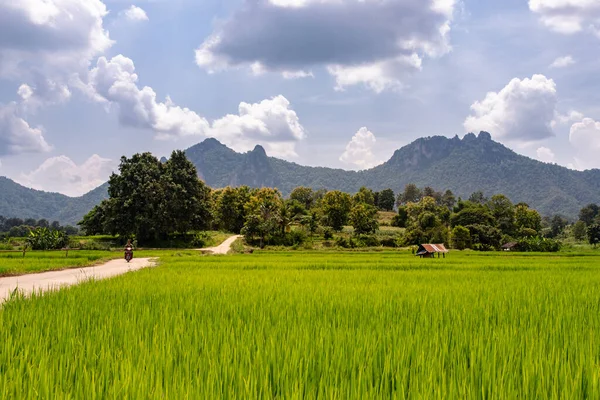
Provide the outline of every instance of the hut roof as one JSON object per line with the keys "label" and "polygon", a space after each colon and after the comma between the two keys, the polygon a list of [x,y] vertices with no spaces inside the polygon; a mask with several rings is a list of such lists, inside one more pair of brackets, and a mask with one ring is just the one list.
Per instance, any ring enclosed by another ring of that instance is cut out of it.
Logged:
{"label": "hut roof", "polygon": [[501,247],[504,249],[511,249],[515,247],[519,243],[515,242],[510,242],[505,244]]}
{"label": "hut roof", "polygon": [[417,255],[421,254],[430,253],[448,253],[448,251],[443,244],[421,244],[418,253],[417,251]]}

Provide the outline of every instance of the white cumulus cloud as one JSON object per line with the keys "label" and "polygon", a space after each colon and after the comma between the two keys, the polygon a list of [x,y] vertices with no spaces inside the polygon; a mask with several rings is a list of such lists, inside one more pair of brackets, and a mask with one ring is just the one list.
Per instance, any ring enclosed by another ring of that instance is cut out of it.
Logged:
{"label": "white cumulus cloud", "polygon": [[137,6],[133,5],[132,4],[129,8],[124,11],[123,10],[123,15],[128,19],[132,21],[148,21],[149,19],[145,11],[141,8]]}
{"label": "white cumulus cloud", "polygon": [[572,56],[568,55],[569,56],[560,57],[553,61],[553,62],[550,66],[550,68],[564,68],[575,64],[575,61]]}
{"label": "white cumulus cloud", "polygon": [[138,79],[133,61],[119,54],[109,61],[104,57],[99,58],[95,67],[89,73],[86,89],[91,96],[97,100],[118,107],[120,121],[123,125],[140,128],[153,130],[159,139],[166,139],[174,137],[205,134],[209,127],[208,121],[189,109],[176,106],[168,96],[164,102],[157,101],[157,96],[153,89],[147,86],[140,88],[137,83]]}
{"label": "white cumulus cloud", "polygon": [[373,152],[373,149],[376,143],[376,138],[374,134],[365,127],[361,127],[355,134],[347,145],[344,152],[340,157],[339,160],[347,164],[352,165],[360,169],[366,169],[374,167],[380,163],[376,158]]}
{"label": "white cumulus cloud", "polygon": [[62,79],[66,82],[71,74],[85,70],[90,60],[110,47],[112,42],[103,26],[103,18],[108,14],[105,4],[99,0],[20,0],[18,1],[0,1],[0,76],[28,81],[32,74],[39,74],[52,80]]}
{"label": "white cumulus cloud", "polygon": [[306,133],[295,111],[290,108],[290,103],[285,97],[280,95],[273,98],[264,100],[259,103],[252,104],[241,102],[237,115],[227,115],[213,122],[209,135],[216,138],[225,144],[239,151],[248,151],[256,144],[261,144],[265,146],[267,152],[271,155],[283,157],[296,157],[295,145],[306,137]]}
{"label": "white cumulus cloud", "polygon": [[600,2],[596,0],[529,0],[529,6],[530,10],[538,15],[542,23],[549,28],[557,32],[564,34],[573,34],[588,29],[593,32],[597,32],[600,27]]}
{"label": "white cumulus cloud", "polygon": [[278,96],[252,104],[244,102],[240,103],[237,114],[230,114],[211,122],[191,110],[175,105],[169,97],[163,102],[156,101],[157,96],[153,89],[147,86],[140,88],[133,61],[125,56],[119,55],[109,60],[103,57],[99,58],[96,67],[90,71],[84,90],[95,100],[118,108],[119,121],[124,125],[154,131],[158,139],[173,139],[185,136],[214,137],[238,151],[249,151],[257,144],[262,144],[271,154],[284,157],[292,157],[296,155],[295,144],[306,137],[306,133],[290,103],[284,96]]}
{"label": "white cumulus cloud", "polygon": [[11,155],[23,153],[27,153],[46,152],[51,150],[51,146],[45,140],[42,129],[33,127],[20,115],[19,106],[14,101],[6,105],[0,105],[0,156],[5,155]]}
{"label": "white cumulus cloud", "polygon": [[[350,85],[363,85],[377,92],[402,87],[402,83],[410,74],[420,70],[423,57],[435,58],[448,53],[451,49],[449,36],[455,8],[458,2],[454,0],[425,0],[421,1],[405,0],[260,0],[246,2],[199,46],[196,52],[196,63],[211,74],[229,68],[250,67],[255,74],[259,65],[259,72],[271,71],[290,76],[290,71],[308,71],[315,67],[323,67],[336,79],[336,88],[340,90]],[[295,73],[293,77],[307,77],[308,73],[301,74]]]}
{"label": "white cumulus cloud", "polygon": [[532,79],[526,78],[522,80],[517,78],[513,79],[502,89],[498,92],[489,92],[482,101],[475,102],[471,107],[473,115],[468,117],[463,124],[467,132],[489,131],[495,139],[523,143],[538,141],[553,136],[552,126],[554,118],[557,113],[556,109],[557,103],[557,93],[555,81],[542,75],[533,75]]}
{"label": "white cumulus cloud", "polygon": [[584,168],[600,168],[600,123],[590,118],[584,118],[583,120],[572,125],[569,137],[570,142],[577,152],[576,160],[576,164]]}
{"label": "white cumulus cloud", "polygon": [[46,160],[36,169],[26,174],[21,174],[17,181],[25,186],[41,190],[62,193],[71,196],[80,196],[99,186],[108,180],[110,175],[116,167],[116,163],[109,159],[105,159],[95,154],[79,166],[68,157],[64,156],[53,157]]}

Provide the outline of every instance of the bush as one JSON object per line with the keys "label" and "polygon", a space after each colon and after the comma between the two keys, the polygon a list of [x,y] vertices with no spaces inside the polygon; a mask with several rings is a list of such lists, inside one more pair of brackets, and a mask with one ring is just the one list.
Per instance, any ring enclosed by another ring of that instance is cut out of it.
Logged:
{"label": "bush", "polygon": [[204,248],[210,240],[210,235],[206,232],[198,232],[196,233],[195,233],[191,242],[192,246],[199,248]]}
{"label": "bush", "polygon": [[357,244],[352,238],[348,239],[347,239],[343,237],[337,237],[335,241],[335,242],[338,247],[347,248],[356,248]]}
{"label": "bush", "polygon": [[47,228],[37,228],[34,230],[30,231],[27,241],[29,247],[35,250],[43,250],[60,249],[68,245],[69,241],[68,235],[64,232],[56,230],[51,230]]}
{"label": "bush", "polygon": [[370,235],[362,235],[358,237],[357,236],[357,240],[356,247],[379,247],[381,246],[381,242],[377,239],[377,237]]}
{"label": "bush", "polygon": [[529,238],[521,239],[516,246],[518,251],[527,252],[557,252],[561,249],[562,245],[559,241],[552,239],[538,237]]}
{"label": "bush", "polygon": [[332,240],[334,236],[334,233],[332,228],[328,227],[326,227],[323,232],[323,236],[325,240]]}
{"label": "bush", "polygon": [[286,246],[290,246],[301,245],[307,240],[307,236],[305,232],[301,230],[292,230],[292,231],[286,234],[284,238],[284,243]]}
{"label": "bush", "polygon": [[496,249],[492,246],[487,244],[477,243],[472,245],[472,250],[486,252],[491,251],[495,251]]}
{"label": "bush", "polygon": [[380,244],[385,247],[390,247],[394,248],[399,247],[399,242],[398,237],[385,237],[387,238],[380,239]]}

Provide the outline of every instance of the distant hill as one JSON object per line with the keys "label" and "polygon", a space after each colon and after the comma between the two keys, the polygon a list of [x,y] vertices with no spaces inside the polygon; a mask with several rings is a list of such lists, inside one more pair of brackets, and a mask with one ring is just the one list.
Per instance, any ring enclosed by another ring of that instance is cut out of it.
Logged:
{"label": "distant hill", "polygon": [[0,215],[8,217],[31,218],[39,219],[44,218],[50,221],[56,220],[65,225],[74,225],[81,220],[81,217],[102,200],[107,197],[107,183],[89,192],[83,196],[74,198],[57,193],[50,193],[27,188],[5,177],[0,177]]}
{"label": "distant hill", "polygon": [[[267,156],[261,145],[244,154],[237,153],[214,139],[208,139],[186,150],[187,157],[195,164],[202,179],[213,188],[246,185],[253,187],[278,187],[285,196],[298,186],[343,190],[352,193],[364,185],[377,191],[390,187],[397,193],[408,183],[414,183],[421,187],[430,186],[438,190],[451,189],[456,195],[465,198],[475,191],[481,190],[488,196],[498,193],[506,194],[514,202],[525,202],[545,215],[558,213],[572,218],[576,217],[580,209],[591,202],[600,203],[600,170],[575,171],[553,164],[543,163],[518,154],[491,139],[488,133],[483,132],[478,135],[468,134],[462,139],[437,136],[419,139],[395,152],[389,161],[372,169],[360,172],[320,167],[309,167]],[[64,224],[74,224],[95,205],[107,196],[107,183],[81,197],[71,198],[60,194],[43,192],[26,188],[6,178],[0,178],[0,215],[53,220],[57,220]]]}
{"label": "distant hill", "polygon": [[355,192],[363,185],[376,190],[391,188],[397,193],[408,183],[414,183],[421,187],[430,186],[438,190],[451,189],[456,195],[465,198],[475,191],[481,190],[488,196],[498,193],[506,194],[514,202],[525,202],[546,215],[558,213],[575,219],[580,209],[591,202],[600,203],[600,170],[576,171],[553,164],[543,163],[518,154],[492,139],[489,133],[483,132],[478,135],[468,134],[463,139],[438,136],[419,139],[395,152],[389,161],[372,169],[358,172],[318,167],[308,167],[267,156],[263,148],[257,145],[251,153],[239,154],[214,139],[208,139],[186,151],[188,157],[196,166],[201,177],[213,188],[246,185],[253,187],[277,186],[285,196],[296,186],[306,186]]}

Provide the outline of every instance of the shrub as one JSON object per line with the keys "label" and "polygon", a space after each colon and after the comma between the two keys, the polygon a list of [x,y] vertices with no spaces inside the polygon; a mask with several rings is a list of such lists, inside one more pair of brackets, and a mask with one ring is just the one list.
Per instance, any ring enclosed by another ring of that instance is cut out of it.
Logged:
{"label": "shrub", "polygon": [[517,245],[517,250],[524,252],[557,252],[561,249],[562,245],[558,240],[551,239],[538,237],[534,237],[530,238],[525,238],[520,240]]}
{"label": "shrub", "polygon": [[385,247],[390,247],[394,248],[399,247],[399,242],[398,237],[386,237],[382,239],[380,239],[380,244]]}
{"label": "shrub", "polygon": [[325,240],[329,240],[333,239],[334,235],[333,229],[329,227],[326,227],[323,232],[323,236]]}
{"label": "shrub", "polygon": [[206,232],[197,232],[194,236],[192,240],[192,244],[194,247],[201,248],[205,247],[210,240],[210,235]]}
{"label": "shrub", "polygon": [[377,237],[370,235],[362,235],[357,238],[356,248],[357,247],[377,247],[381,246],[381,242],[377,239]]}
{"label": "shrub", "polygon": [[34,230],[30,231],[27,241],[28,245],[34,250],[41,250],[60,249],[68,245],[69,241],[68,235],[64,232],[56,230],[51,230],[47,228],[37,228]]}
{"label": "shrub", "polygon": [[471,242],[470,231],[466,228],[458,224],[452,231],[452,244],[455,249],[462,250],[469,247]]}
{"label": "shrub", "polygon": [[284,244],[287,246],[301,245],[302,244],[307,240],[307,236],[305,232],[301,230],[292,230],[292,231],[286,234],[284,238]]}

